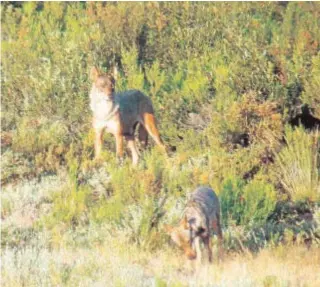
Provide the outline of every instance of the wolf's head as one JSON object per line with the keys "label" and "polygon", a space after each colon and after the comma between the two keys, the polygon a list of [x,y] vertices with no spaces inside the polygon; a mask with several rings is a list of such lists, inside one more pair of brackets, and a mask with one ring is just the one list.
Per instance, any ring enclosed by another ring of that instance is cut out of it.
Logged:
{"label": "wolf's head", "polygon": [[190,231],[189,224],[186,218],[184,217],[177,227],[175,227],[167,225],[164,227],[167,234],[170,235],[171,239],[182,249],[187,257],[191,260],[196,259],[197,255],[195,251],[192,247],[190,235]]}
{"label": "wolf's head", "polygon": [[96,89],[98,91],[108,97],[112,96],[115,90],[115,81],[117,73],[116,67],[112,73],[101,73],[96,67],[92,67],[91,70],[90,74],[90,78],[92,81],[93,85]]}

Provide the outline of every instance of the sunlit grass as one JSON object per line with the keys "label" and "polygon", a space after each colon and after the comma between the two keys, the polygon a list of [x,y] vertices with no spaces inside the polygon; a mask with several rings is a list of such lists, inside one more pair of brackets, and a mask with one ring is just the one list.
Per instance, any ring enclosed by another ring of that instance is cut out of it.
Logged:
{"label": "sunlit grass", "polygon": [[216,261],[211,265],[204,263],[201,267],[194,266],[187,261],[177,249],[167,246],[155,252],[143,251],[135,245],[128,245],[120,238],[105,234],[104,241],[90,248],[65,248],[49,249],[45,247],[40,247],[45,237],[39,237],[39,246],[28,247],[21,249],[2,249],[2,286],[130,286],[152,286],[161,282],[167,284],[163,286],[320,286],[320,275],[318,271],[320,267],[320,248],[312,248],[308,251],[305,247],[293,246],[281,246],[271,249],[266,249],[256,254],[241,254],[233,253],[225,254],[221,262]]}

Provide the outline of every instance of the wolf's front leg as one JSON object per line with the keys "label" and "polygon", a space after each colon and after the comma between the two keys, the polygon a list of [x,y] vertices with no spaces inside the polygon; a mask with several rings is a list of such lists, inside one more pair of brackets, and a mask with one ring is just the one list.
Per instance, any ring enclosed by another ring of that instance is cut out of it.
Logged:
{"label": "wolf's front leg", "polygon": [[96,128],[95,131],[95,141],[94,145],[95,153],[95,159],[99,159],[101,154],[102,145],[103,135],[103,128]]}
{"label": "wolf's front leg", "polygon": [[224,254],[223,247],[223,237],[221,225],[220,219],[220,215],[218,212],[217,217],[212,223],[213,231],[217,234],[218,240],[218,248],[219,260],[221,261],[223,258],[223,252]]}
{"label": "wolf's front leg", "polygon": [[121,162],[123,158],[123,138],[122,134],[119,133],[115,135],[116,141],[116,152],[117,160],[119,160]]}
{"label": "wolf's front leg", "polygon": [[204,245],[208,254],[208,259],[209,263],[212,263],[212,255],[211,240],[210,236],[205,236],[207,237],[203,238]]}
{"label": "wolf's front leg", "polygon": [[195,250],[196,250],[196,256],[197,266],[199,267],[201,265],[202,259],[202,255],[200,243],[201,238],[198,236],[197,236],[194,238],[194,242],[193,242]]}

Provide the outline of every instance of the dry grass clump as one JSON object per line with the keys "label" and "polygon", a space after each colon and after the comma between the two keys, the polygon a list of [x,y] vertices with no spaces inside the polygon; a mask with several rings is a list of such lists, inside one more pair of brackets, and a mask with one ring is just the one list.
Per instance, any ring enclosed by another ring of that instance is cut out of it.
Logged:
{"label": "dry grass clump", "polygon": [[[97,244],[89,248],[61,248],[53,249],[33,247],[19,250],[2,249],[2,286],[57,286],[192,286],[311,286],[319,286],[320,282],[320,252],[319,248],[307,249],[301,246],[280,246],[276,248],[266,249],[256,254],[243,254],[235,253],[225,254],[222,261],[209,265],[205,263],[199,267],[195,267],[188,263],[179,251],[168,246],[155,252],[143,251],[135,245],[126,245],[121,238],[112,237],[106,233],[102,244]],[[40,247],[46,239],[44,235],[37,238]],[[93,234],[99,230],[90,230]]]}

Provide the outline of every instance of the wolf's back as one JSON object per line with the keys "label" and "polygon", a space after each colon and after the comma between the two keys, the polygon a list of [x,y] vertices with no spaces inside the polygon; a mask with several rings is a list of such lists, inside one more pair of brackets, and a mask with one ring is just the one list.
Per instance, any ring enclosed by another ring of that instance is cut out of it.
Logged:
{"label": "wolf's back", "polygon": [[191,195],[190,199],[187,204],[185,211],[185,215],[187,216],[189,222],[194,222],[196,226],[195,228],[203,227],[207,230],[211,229],[212,223],[214,221],[219,221],[220,217],[220,206],[218,197],[215,193],[210,187],[203,186],[197,188]]}
{"label": "wolf's back", "polygon": [[116,94],[115,98],[115,102],[119,105],[120,111],[121,113],[135,115],[143,113],[151,113],[153,114],[154,112],[151,100],[145,95],[141,92],[137,90],[128,90],[130,91],[121,92]]}
{"label": "wolf's back", "polygon": [[196,189],[191,195],[191,200],[192,200],[200,205],[203,209],[203,211],[207,214],[211,214],[213,211],[220,212],[220,207],[219,200],[217,196],[214,191],[210,187],[202,186]]}
{"label": "wolf's back", "polygon": [[132,135],[134,131],[134,127],[137,122],[144,122],[144,114],[154,114],[154,112],[151,100],[141,92],[137,90],[131,90],[123,92],[117,93],[115,97],[115,103],[118,105],[120,113],[121,122],[123,130],[123,134]]}

